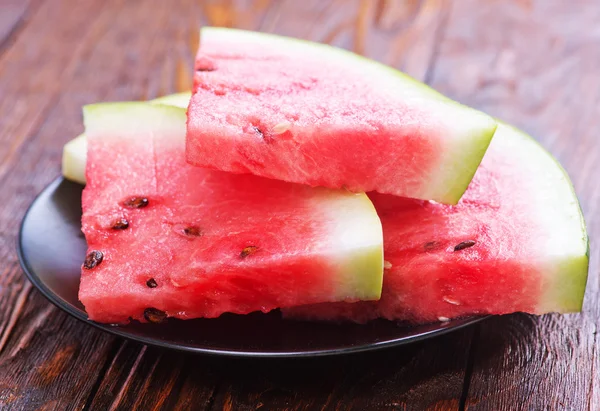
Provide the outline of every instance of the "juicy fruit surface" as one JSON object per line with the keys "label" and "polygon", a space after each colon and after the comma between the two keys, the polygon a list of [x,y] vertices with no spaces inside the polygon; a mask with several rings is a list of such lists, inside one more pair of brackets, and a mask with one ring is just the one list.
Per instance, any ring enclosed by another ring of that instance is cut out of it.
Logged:
{"label": "juicy fruit surface", "polygon": [[132,319],[154,321],[166,315],[180,318],[215,317],[225,312],[246,313],[321,301],[351,301],[380,298],[383,267],[381,226],[372,204],[365,195],[297,185],[246,175],[241,176],[193,167],[185,163],[185,111],[177,108],[136,103],[117,103],[89,106],[84,109],[89,144],[86,187],[83,194],[83,229],[90,252],[101,251],[103,256],[101,263],[91,269],[82,268],[80,297],[91,320],[110,323],[122,323]]}
{"label": "juicy fruit surface", "polygon": [[[82,134],[65,144],[63,149],[62,166],[62,173],[64,177],[72,181],[82,184],[86,184],[85,171],[87,159],[87,140],[85,134]],[[191,96],[191,92],[182,92],[161,97],[150,101],[153,104],[161,104],[184,108],[188,106]]]}
{"label": "juicy fruit surface", "polygon": [[378,303],[361,302],[354,304],[324,304],[290,310],[287,315],[301,318],[349,320],[364,322],[377,317],[414,322],[438,321],[473,314],[501,314],[519,311],[535,313],[580,311],[582,305],[588,270],[587,237],[580,209],[568,177],[554,159],[529,137],[509,126],[501,124],[479,169],[469,188],[457,206],[450,206],[377,194],[370,194],[383,224],[386,265],[382,298]]}
{"label": "juicy fruit surface", "polygon": [[201,34],[201,46],[196,61],[193,96],[189,108],[186,158],[192,164],[237,173],[249,173],[280,180],[336,188],[344,187],[353,191],[375,191],[414,198],[429,199],[454,204],[461,197],[482,158],[496,128],[496,122],[486,115],[451,101],[424,85],[395,70],[345,51],[327,46],[276,36],[228,29],[204,28]]}

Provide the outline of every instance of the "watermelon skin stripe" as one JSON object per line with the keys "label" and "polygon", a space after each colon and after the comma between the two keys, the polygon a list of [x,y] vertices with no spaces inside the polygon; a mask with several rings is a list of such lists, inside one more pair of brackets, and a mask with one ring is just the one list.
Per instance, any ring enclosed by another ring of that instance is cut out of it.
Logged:
{"label": "watermelon skin stripe", "polygon": [[151,321],[167,316],[179,318],[216,317],[226,312],[242,314],[315,302],[373,300],[380,298],[383,272],[383,241],[381,223],[367,195],[280,182],[249,175],[240,176],[191,166],[185,162],[185,109],[142,103],[105,103],[85,107],[84,112],[88,149],[86,173],[87,183],[82,199],[82,228],[88,244],[88,253],[102,252],[102,260],[93,267],[83,267],[79,295],[91,320],[107,323],[125,323],[130,320]]}
{"label": "watermelon skin stripe", "polygon": [[[507,124],[501,123],[492,143],[471,185],[458,205],[452,206],[369,193],[383,224],[386,265],[382,298],[378,303],[362,302],[351,304],[323,304],[286,310],[285,315],[291,318],[364,322],[380,317],[392,320],[420,323],[437,321],[477,314],[505,314],[520,311],[536,314],[577,312],[582,308],[589,266],[589,242],[579,203],[567,174],[551,155],[529,136]],[[469,240],[468,247],[455,247]]]}
{"label": "watermelon skin stripe", "polygon": [[201,45],[197,58],[193,94],[188,111],[187,159],[191,164],[236,173],[248,173],[270,178],[316,186],[347,189],[358,192],[370,191],[456,204],[466,189],[487,149],[497,126],[495,120],[485,114],[452,101],[401,72],[343,50],[324,45],[277,36],[223,28],[202,28]]}

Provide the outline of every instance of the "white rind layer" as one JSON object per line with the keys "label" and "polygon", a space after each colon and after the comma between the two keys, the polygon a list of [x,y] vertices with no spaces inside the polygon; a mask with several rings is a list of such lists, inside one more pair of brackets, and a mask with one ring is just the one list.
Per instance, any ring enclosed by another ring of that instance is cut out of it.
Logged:
{"label": "white rind layer", "polygon": [[[63,148],[62,167],[62,175],[69,180],[86,185],[85,168],[87,160],[87,140],[85,134],[83,133],[67,143]],[[187,108],[191,96],[191,92],[184,92],[161,97],[151,101],[149,103],[167,105],[176,107]]]}
{"label": "white rind layer", "polygon": [[555,159],[534,140],[523,132],[507,124],[499,123],[497,137],[492,144],[503,144],[505,152],[514,152],[519,159],[527,162],[532,171],[527,175],[522,176],[523,185],[530,187],[531,192],[536,193],[534,205],[524,199],[522,206],[536,230],[537,236],[529,239],[540,253],[530,255],[531,260],[537,262],[542,279],[541,294],[536,312],[540,313],[551,312],[575,312],[581,310],[587,280],[589,257],[589,242],[583,217],[579,203],[571,182],[566,172]]}
{"label": "white rind layer", "polygon": [[[374,269],[379,270],[383,273],[383,236],[381,222],[372,203],[365,194],[349,193],[343,196],[333,192],[326,202],[321,200],[319,206],[328,216],[327,221],[331,221],[331,233],[332,243],[339,247],[335,255],[331,255],[333,268],[340,274],[339,280],[341,293],[337,296],[341,300],[371,300],[380,299],[383,277],[365,276],[360,274],[365,271]],[[357,295],[355,290],[363,290],[363,294]]]}

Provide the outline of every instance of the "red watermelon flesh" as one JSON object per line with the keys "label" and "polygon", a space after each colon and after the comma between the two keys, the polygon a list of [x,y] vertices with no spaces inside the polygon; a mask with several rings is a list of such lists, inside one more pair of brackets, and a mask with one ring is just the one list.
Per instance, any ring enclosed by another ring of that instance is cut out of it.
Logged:
{"label": "red watermelon flesh", "polygon": [[502,314],[520,311],[531,313],[564,312],[580,311],[583,300],[588,270],[588,241],[579,205],[567,175],[554,159],[529,137],[509,126],[501,124],[488,151],[469,188],[457,206],[451,206],[372,193],[371,197],[383,224],[385,261],[384,286],[381,300],[375,303],[361,302],[354,304],[322,304],[285,311],[287,316],[306,319],[367,321],[378,317],[419,323],[430,322],[475,314]]}
{"label": "red watermelon flesh", "polygon": [[225,312],[245,313],[326,301],[353,301],[380,298],[383,267],[381,225],[372,204],[366,195],[298,185],[247,175],[241,176],[193,167],[185,162],[185,109],[141,103],[112,103],[87,106],[84,110],[88,150],[82,224],[91,257],[98,250],[103,258],[95,267],[91,258],[83,267],[79,296],[91,320],[107,323],[124,323],[130,319],[156,321],[166,316],[180,318],[215,317]]}
{"label": "red watermelon flesh", "polygon": [[455,204],[466,189],[489,144],[496,127],[495,121],[487,115],[452,101],[400,72],[349,52],[323,45],[271,35],[219,28],[203,28],[201,35],[201,46],[197,57],[193,96],[188,111],[187,159],[191,164],[237,173],[249,173],[270,178],[316,186],[378,192]]}

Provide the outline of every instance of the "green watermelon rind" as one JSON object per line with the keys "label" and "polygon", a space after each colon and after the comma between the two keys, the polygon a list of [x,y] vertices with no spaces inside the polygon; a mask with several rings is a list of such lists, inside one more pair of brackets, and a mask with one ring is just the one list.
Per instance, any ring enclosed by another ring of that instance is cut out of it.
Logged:
{"label": "green watermelon rind", "polygon": [[[576,215],[580,235],[579,239],[573,238],[572,240],[578,243],[573,246],[578,250],[571,255],[565,256],[555,261],[549,261],[545,275],[548,282],[545,286],[545,290],[538,303],[537,311],[540,313],[553,312],[567,313],[572,312],[581,312],[583,305],[589,268],[589,238],[582,209],[570,177],[562,165],[535,139],[521,130],[502,121],[497,119],[499,126],[509,128],[516,135],[533,144],[539,155],[551,160],[564,179],[564,184],[560,184],[556,189],[566,188],[570,196],[561,199],[566,207],[573,207],[572,214]],[[548,207],[557,207],[559,204],[549,204]],[[531,160],[536,161],[532,154]]]}
{"label": "green watermelon rind", "polygon": [[[383,273],[384,263],[383,252],[382,248],[376,247],[370,247],[355,255],[345,259],[340,270],[341,276],[340,282],[345,286],[340,288],[341,294],[337,296],[340,300],[344,300],[348,298],[355,300],[379,300],[381,297],[383,282],[383,274],[381,277],[360,275],[363,273],[373,270],[379,270]],[[350,298],[347,291],[352,291],[352,295]],[[362,293],[357,293],[358,289]]]}
{"label": "green watermelon rind", "polygon": [[[342,258],[331,256],[333,260],[338,262],[339,280],[340,284],[338,297],[339,301],[352,300],[378,300],[381,296],[383,281],[383,266],[384,262],[383,247],[383,233],[380,219],[373,204],[365,193],[348,193],[344,196],[340,196],[338,190],[331,190],[332,194],[337,196],[338,201],[331,201],[328,205],[330,218],[337,222],[339,232],[336,237],[348,239],[345,246],[362,250],[350,255],[342,254]],[[346,236],[347,218],[352,218],[361,228],[361,233],[352,237]],[[363,274],[372,271],[382,272],[381,276],[367,276]]]}
{"label": "green watermelon rind", "polygon": [[573,184],[567,172],[557,159],[544,149],[542,145],[530,136],[528,136],[551,158],[563,174],[574,203],[576,204],[578,213],[581,236],[580,240],[582,245],[582,249],[585,249],[584,254],[566,261],[561,267],[565,268],[562,272],[564,273],[558,281],[564,285],[571,283],[571,292],[565,292],[562,301],[569,310],[577,312],[582,311],[589,270],[590,243],[584,216],[582,208]]}
{"label": "green watermelon rind", "polygon": [[[87,140],[84,132],[78,136],[66,143],[63,148],[62,165],[62,175],[69,180],[84,185],[86,184],[85,173],[85,167],[87,155]],[[182,92],[160,97],[149,101],[149,103],[166,105],[183,108],[187,108],[191,96],[191,92]]]}
{"label": "green watermelon rind", "polygon": [[[396,69],[347,50],[325,44],[294,38],[252,31],[208,26],[200,30],[200,43],[203,35],[236,42],[244,41],[255,42],[263,41],[269,44],[280,42],[288,50],[298,47],[299,51],[306,50],[321,52],[329,57],[335,56],[349,65],[359,64],[365,75],[380,82],[382,88],[388,88],[395,83],[401,85],[397,89],[408,100],[425,102],[430,101],[435,102],[438,113],[452,119],[455,128],[454,132],[459,136],[452,147],[444,148],[438,167],[425,177],[430,183],[424,184],[421,192],[415,193],[414,198],[433,200],[448,204],[457,204],[469,185],[492,139],[497,127],[496,121],[489,115],[450,99],[427,85]],[[469,155],[465,155],[465,151],[470,151]]]}
{"label": "green watermelon rind", "polygon": [[71,181],[84,185],[86,184],[85,173],[85,167],[87,156],[87,140],[84,132],[65,144],[63,148],[62,161],[62,173],[63,177]]}
{"label": "green watermelon rind", "polygon": [[[458,145],[442,153],[443,160],[437,170],[438,176],[436,179],[438,183],[429,187],[425,187],[425,191],[421,193],[419,198],[424,199],[430,198],[439,202],[452,205],[456,205],[459,201],[471,182],[488,148],[497,129],[497,124],[493,123],[483,132],[479,132],[466,134],[467,138],[464,145]],[[461,169],[465,170],[458,175],[444,171],[444,168]],[[466,157],[462,154],[465,150],[470,150],[472,154]],[[477,141],[476,145],[467,143],[469,139]]]}

